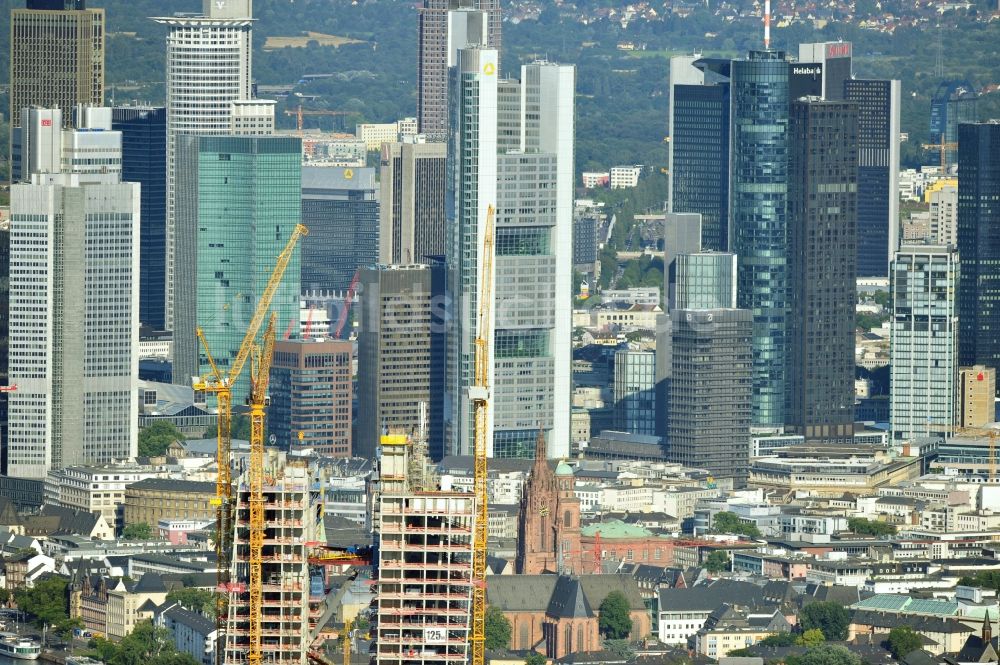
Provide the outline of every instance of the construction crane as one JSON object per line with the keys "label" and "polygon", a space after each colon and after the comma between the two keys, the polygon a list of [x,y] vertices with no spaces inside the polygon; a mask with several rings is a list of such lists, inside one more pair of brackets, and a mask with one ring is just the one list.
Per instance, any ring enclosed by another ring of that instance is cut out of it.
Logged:
{"label": "construction crane", "polygon": [[474,361],[474,382],[468,393],[474,407],[474,496],[475,514],[474,519],[472,589],[473,600],[472,617],[472,654],[471,665],[485,665],[486,572],[487,568],[488,515],[487,466],[488,413],[490,398],[489,374],[490,364],[491,324],[494,248],[494,227],[495,209],[492,204],[488,207],[483,245],[482,264],[478,297],[478,319]]}
{"label": "construction crane", "polygon": [[300,105],[295,109],[286,109],[283,113],[287,116],[295,116],[297,120],[297,130],[300,136],[303,134],[303,124],[304,116],[344,116],[349,115],[354,112],[310,109],[305,109]]}
{"label": "construction crane", "polygon": [[940,150],[940,170],[942,176],[947,175],[947,153],[949,150],[954,151],[958,149],[958,142],[945,142],[943,139],[936,143],[921,144],[922,149],[927,150]]}
{"label": "construction crane", "polygon": [[217,646],[217,662],[222,663],[224,658],[228,597],[231,587],[230,581],[232,545],[232,486],[230,456],[231,443],[232,389],[252,351],[258,333],[298,241],[308,233],[308,229],[300,224],[295,227],[287,244],[278,257],[274,268],[249,324],[239,349],[226,374],[222,374],[211,353],[203,329],[199,326],[196,331],[211,371],[209,375],[194,379],[193,390],[215,394],[218,408],[217,423],[217,478],[216,497],[212,502],[217,508],[216,550],[218,565],[217,579],[216,616],[218,633]]}
{"label": "construction crane", "polygon": [[937,425],[928,425],[928,432],[935,432],[943,434],[945,440],[953,436],[960,436],[964,435],[981,436],[985,435],[988,439],[988,456],[987,460],[988,478],[988,483],[994,483],[996,476],[996,456],[997,438],[1000,433],[997,429],[989,427],[952,427]]}
{"label": "construction crane", "polygon": [[344,300],[343,306],[340,313],[333,337],[340,340],[343,329],[347,321],[348,315],[355,296],[360,277],[360,268],[355,273],[350,284]]}
{"label": "construction crane", "polygon": [[264,534],[264,501],[263,492],[264,434],[265,409],[267,404],[270,371],[275,341],[275,330],[276,314],[272,313],[263,337],[263,348],[257,350],[256,358],[251,362],[254,366],[251,375],[251,390],[249,400],[251,428],[249,470],[249,607],[249,632],[250,642],[247,659],[249,665],[261,665],[262,659],[261,643],[262,603],[262,553]]}
{"label": "construction crane", "polygon": [[350,665],[351,661],[351,633],[353,622],[349,619],[345,621],[343,640],[343,665]]}

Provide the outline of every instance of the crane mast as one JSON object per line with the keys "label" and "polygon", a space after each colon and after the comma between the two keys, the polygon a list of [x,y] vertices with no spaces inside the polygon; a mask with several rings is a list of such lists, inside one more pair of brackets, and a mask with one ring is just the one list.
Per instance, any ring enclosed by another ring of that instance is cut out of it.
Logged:
{"label": "crane mast", "polygon": [[232,390],[255,346],[256,339],[298,241],[309,233],[304,225],[298,224],[295,228],[276,262],[264,291],[260,298],[237,353],[225,374],[220,370],[211,352],[203,329],[199,326],[196,332],[211,372],[193,381],[193,390],[215,394],[218,408],[217,429],[217,479],[216,496],[212,503],[216,506],[217,518],[216,551],[218,561],[216,607],[217,636],[216,657],[218,665],[224,662],[226,622],[228,615],[228,595],[231,589],[232,542],[233,530],[233,502],[230,458],[231,446]]}
{"label": "crane mast", "polygon": [[493,277],[495,208],[491,204],[488,209],[485,229],[478,300],[478,312],[477,335],[475,341],[474,382],[470,390],[470,396],[474,409],[474,496],[475,514],[474,518],[472,588],[473,599],[472,616],[472,665],[485,665],[486,572],[487,568],[488,518],[487,464],[488,430],[488,413],[490,397],[489,376],[490,363],[489,352],[492,336],[491,323]]}

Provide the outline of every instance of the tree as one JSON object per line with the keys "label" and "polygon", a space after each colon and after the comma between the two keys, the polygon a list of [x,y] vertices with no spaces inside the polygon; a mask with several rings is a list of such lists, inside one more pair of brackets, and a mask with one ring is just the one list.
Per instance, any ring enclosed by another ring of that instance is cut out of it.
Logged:
{"label": "tree", "polygon": [[632,629],[632,622],[630,614],[630,607],[627,599],[621,591],[611,591],[599,605],[599,632],[606,639],[627,639]]}
{"label": "tree", "polygon": [[216,611],[215,595],[210,591],[202,588],[185,587],[171,590],[166,597],[167,602],[175,602],[187,609],[200,613],[215,619]]}
{"label": "tree", "polygon": [[801,612],[799,624],[804,632],[813,629],[817,629],[821,631],[827,641],[841,641],[846,639],[847,631],[850,621],[850,613],[842,606],[833,602],[814,602],[805,606]]}
{"label": "tree", "polygon": [[170,629],[155,626],[147,620],[136,624],[134,629],[117,644],[102,638],[94,638],[89,644],[93,656],[99,658],[108,665],[200,665],[193,657],[186,653],[181,653],[176,650]]}
{"label": "tree", "polygon": [[500,609],[492,605],[487,607],[485,617],[485,647],[489,650],[497,650],[509,648],[511,637],[511,625],[509,621]]}
{"label": "tree", "polygon": [[893,525],[883,522],[869,520],[865,518],[850,518],[848,521],[848,527],[850,531],[860,535],[868,535],[878,537],[885,537],[897,534],[897,528]]}
{"label": "tree", "polygon": [[790,657],[786,658],[786,665],[862,665],[862,659],[841,645],[823,644],[808,650],[801,656],[794,658]]}
{"label": "tree", "polygon": [[171,422],[167,420],[157,420],[150,425],[141,429],[138,438],[138,452],[140,456],[154,457],[163,455],[171,444],[185,439],[184,434]]}
{"label": "tree", "polygon": [[[243,414],[237,414],[232,417],[230,431],[232,440],[249,440],[251,436],[250,418]],[[216,438],[218,435],[218,425],[205,431],[205,438]]]}
{"label": "tree", "polygon": [[795,640],[795,644],[812,648],[822,644],[826,641],[822,631],[814,628],[814,629],[807,630]]}
{"label": "tree", "polygon": [[716,514],[713,521],[712,526],[715,533],[725,534],[744,535],[753,538],[758,538],[762,535],[755,525],[743,522],[740,520],[739,516],[731,512],[724,511]]}
{"label": "tree", "polygon": [[547,665],[547,659],[544,655],[539,653],[535,651],[531,651],[527,656],[524,661],[525,665]]}
{"label": "tree", "polygon": [[68,618],[68,596],[67,592],[68,580],[57,576],[50,576],[35,583],[33,587],[14,590],[14,599],[20,609],[35,617],[35,622],[39,627],[58,624]]}
{"label": "tree", "polygon": [[908,626],[898,626],[890,630],[887,641],[888,646],[890,651],[897,660],[901,660],[905,656],[914,651],[921,649],[923,645],[920,635]]}
{"label": "tree", "polygon": [[711,573],[717,573],[729,570],[730,560],[728,553],[723,550],[715,550],[708,555],[705,562],[705,568]]}
{"label": "tree", "polygon": [[55,632],[57,636],[66,641],[72,638],[74,630],[85,628],[85,624],[81,618],[77,617],[72,617],[61,621],[55,624]]}
{"label": "tree", "polygon": [[787,632],[781,632],[770,635],[759,642],[760,645],[772,647],[786,647],[794,645],[796,642],[796,636]]}
{"label": "tree", "polygon": [[122,533],[122,538],[126,540],[151,540],[153,536],[152,529],[148,523],[142,522],[138,522],[126,526]]}

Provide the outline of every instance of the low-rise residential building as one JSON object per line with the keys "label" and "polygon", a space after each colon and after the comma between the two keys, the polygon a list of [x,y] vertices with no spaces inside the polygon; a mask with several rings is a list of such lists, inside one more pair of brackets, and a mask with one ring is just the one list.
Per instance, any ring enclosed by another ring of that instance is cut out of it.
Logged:
{"label": "low-rise residential building", "polygon": [[627,166],[615,166],[610,169],[610,189],[627,188],[637,187],[642,170],[642,165],[629,165]]}
{"label": "low-rise residential building", "polygon": [[124,525],[121,514],[127,486],[148,478],[154,478],[159,474],[150,467],[123,464],[96,467],[92,466],[76,466],[50,471],[45,480],[45,500],[47,504],[91,512],[100,513],[112,528],[119,529]]}
{"label": "low-rise residential building", "polygon": [[776,607],[772,607],[762,610],[755,610],[727,604],[714,611],[708,618],[703,628],[695,634],[695,653],[715,660],[728,657],[730,652],[749,647],[772,634],[790,631],[791,625]]}
{"label": "low-rise residential building", "polygon": [[211,504],[216,494],[216,483],[191,481],[162,478],[149,478],[131,484],[125,488],[124,507],[124,525],[143,523],[151,525],[158,525],[161,519],[192,519],[215,520],[217,507]]}
{"label": "low-rise residential building", "polygon": [[717,580],[708,584],[699,585],[689,588],[661,588],[659,592],[658,635],[660,641],[669,645],[687,645],[688,640],[704,628],[710,616],[718,609],[728,603],[750,608],[764,607],[764,595],[761,587],[750,583],[725,580]]}
{"label": "low-rise residential building", "polygon": [[170,604],[159,607],[154,620],[157,625],[168,629],[171,633],[174,645],[178,652],[190,655],[201,665],[215,665],[216,659],[216,641],[218,634],[215,622],[201,614],[187,610],[177,604]]}

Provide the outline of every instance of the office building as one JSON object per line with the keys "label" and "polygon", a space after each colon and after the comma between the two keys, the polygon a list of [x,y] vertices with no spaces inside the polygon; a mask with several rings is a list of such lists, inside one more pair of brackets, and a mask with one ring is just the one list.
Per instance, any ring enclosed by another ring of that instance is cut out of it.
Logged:
{"label": "office building", "polygon": [[582,214],[575,217],[573,223],[573,260],[574,270],[586,273],[594,273],[598,255],[598,221],[595,215]]}
{"label": "office building", "polygon": [[[10,385],[9,376],[10,289],[9,285],[10,265],[10,222],[9,218],[0,223],[0,278],[0,312],[0,385]],[[8,393],[0,393],[0,474],[7,474],[8,436]]]}
{"label": "office building", "polygon": [[680,255],[697,253],[702,250],[702,216],[698,213],[666,213],[664,227],[664,280],[665,308],[668,313],[676,307],[677,289],[677,259]]}
{"label": "office building", "polygon": [[346,292],[359,268],[374,266],[378,262],[379,222],[379,202],[375,197],[375,168],[316,167],[302,166],[302,222],[309,230],[309,235],[302,239],[302,257],[301,276],[303,292]]}
{"label": "office building", "polygon": [[930,133],[933,143],[944,144],[944,159],[945,175],[951,172],[957,161],[958,154],[954,145],[959,139],[959,125],[967,123],[975,123],[978,119],[978,96],[975,85],[966,80],[951,80],[940,83],[931,101]]}
{"label": "office building", "polygon": [[732,108],[731,249],[738,257],[738,305],[754,313],[753,350],[753,425],[769,426],[783,425],[786,375],[786,322],[788,279],[787,268],[787,221],[789,79],[790,67],[782,51],[751,51],[747,59],[732,62]]}
{"label": "office building", "polygon": [[924,198],[929,206],[929,239],[936,244],[949,245],[958,245],[957,233],[958,225],[958,178],[944,178],[936,181],[926,188],[924,192]]}
{"label": "office building", "polygon": [[143,523],[156,526],[163,519],[215,520],[217,516],[217,509],[212,503],[216,496],[216,483],[183,480],[151,477],[127,484],[124,490],[124,525]]}
{"label": "office building", "polygon": [[857,104],[804,97],[791,103],[790,120],[788,259],[789,293],[787,369],[786,432],[804,435],[807,441],[853,443],[855,356],[855,276],[858,167],[857,144]]}
{"label": "office building", "polygon": [[650,436],[655,435],[655,373],[656,361],[654,352],[623,349],[616,351],[614,358],[614,379],[613,386],[614,408],[614,429],[618,431]]}
{"label": "office building", "polygon": [[472,536],[475,520],[474,495],[467,492],[438,491],[436,487],[430,487],[416,470],[423,465],[405,434],[382,436],[379,464],[379,489],[375,512],[375,532],[379,574],[375,590],[377,636],[374,643],[374,664],[379,665],[403,665],[414,661],[413,648],[420,648],[419,661],[428,665],[444,665],[468,660],[472,594]]}
{"label": "office building", "polygon": [[[308,542],[325,542],[323,518],[323,488],[326,483],[325,469],[310,458],[296,458],[276,449],[266,449],[264,463],[263,515],[265,534],[261,550],[262,612],[260,626],[262,659],[276,665],[307,665],[312,636],[323,613],[325,596],[311,594],[313,574],[308,559]],[[248,473],[243,472],[237,485],[235,531],[233,539],[233,590],[229,595],[224,664],[231,665],[245,662],[250,642],[249,599],[248,591],[250,550],[250,498]]]}
{"label": "office building", "polygon": [[906,440],[935,433],[952,434],[958,422],[956,417],[958,374],[958,309],[955,296],[959,281],[959,256],[953,247],[937,245],[902,245],[892,265],[891,290],[893,309],[891,324],[890,361],[891,374],[890,381],[890,431],[894,440]]}
{"label": "office building", "polygon": [[[449,53],[449,49],[454,43],[453,37],[449,35],[449,12],[461,8],[474,9],[487,13],[487,33],[485,42],[478,42],[499,53],[501,38],[501,10],[499,0],[428,0],[424,0],[419,10],[417,118],[419,132],[433,142],[442,142],[448,139],[449,125],[449,68],[455,65],[454,53]],[[454,44],[459,50],[469,44]]]}
{"label": "office building", "polygon": [[676,257],[677,290],[676,295],[676,309],[730,309],[736,307],[737,293],[736,277],[737,273],[737,258],[735,254],[720,252],[698,252],[681,254]]}
{"label": "office building", "polygon": [[574,113],[575,67],[538,62],[522,66],[520,80],[501,80],[498,104],[498,172],[495,244],[496,264],[494,344],[495,381],[493,385],[494,457],[532,458],[539,429],[546,431],[552,457],[568,455],[570,434],[572,302],[572,221],[574,186]]}
{"label": "office building", "polygon": [[676,56],[671,58],[670,69],[669,134],[669,173],[668,208],[669,212],[701,214],[702,232],[700,249],[724,251],[729,247],[730,84],[730,61],[692,56]]}
{"label": "office building", "polygon": [[897,80],[880,80],[852,79],[844,82],[844,100],[858,104],[858,150],[859,172],[858,177],[857,248],[856,270],[858,277],[888,277],[889,263],[899,244],[899,186],[901,83]]}
{"label": "office building", "polygon": [[845,100],[845,82],[852,78],[852,44],[848,42],[821,42],[819,43],[804,43],[799,45],[798,56],[799,63],[813,63],[822,65],[822,97],[829,101]]}
{"label": "office building", "polygon": [[[176,306],[173,381],[187,385],[193,376],[203,376],[211,370],[194,332],[200,326],[217,365],[224,374],[240,348],[246,329],[271,276],[276,261],[301,218],[301,144],[299,138],[271,136],[210,136],[186,135],[177,140],[178,196],[176,212],[177,243]],[[296,248],[273,299],[271,310],[277,314],[279,331],[299,320],[300,248]],[[237,404],[248,394],[249,373],[244,371],[232,390]]]}
{"label": "office building", "polygon": [[379,263],[386,265],[425,262],[429,256],[442,256],[446,254],[445,205],[447,145],[439,143],[410,143],[388,143],[382,146],[380,180]]}
{"label": "office building", "polygon": [[752,313],[746,310],[734,309],[675,310],[672,314],[672,373],[669,397],[669,430],[668,459],[683,465],[707,470],[716,478],[731,478],[737,487],[744,485],[748,475],[751,416],[752,366]]}
{"label": "office building", "polygon": [[997,333],[1000,328],[1000,207],[996,204],[1000,196],[1000,124],[995,123],[961,125],[959,129],[959,166],[961,174],[958,189],[958,250],[961,263],[961,274],[959,287],[960,361],[963,365],[982,364],[991,367],[1000,367],[1000,338]]}
{"label": "office building", "polygon": [[[483,290],[480,256],[483,251],[488,212],[497,202],[497,102],[498,54],[495,49],[461,49],[457,56],[458,65],[452,69],[450,85],[451,133],[449,148],[446,209],[448,213],[448,290],[454,312],[448,336],[446,423],[450,454],[472,454],[472,425],[473,409],[467,393],[474,377],[475,342],[479,308],[478,296]],[[493,373],[493,358],[497,344],[489,345],[489,384],[496,390]],[[489,409],[487,430],[492,434],[495,409]],[[484,304],[495,326],[493,302]],[[494,280],[494,293],[501,293]],[[425,8],[422,20],[429,18]],[[492,450],[492,435],[488,439]]]}
{"label": "office building", "polygon": [[996,378],[996,372],[995,368],[979,365],[969,367],[961,367],[959,374],[960,379],[959,400],[959,425],[963,428],[982,428],[996,421],[995,412]]}
{"label": "office building", "polygon": [[136,456],[138,428],[138,300],[140,204],[138,184],[121,182],[121,133],[111,131],[111,110],[91,108],[79,111],[80,128],[63,130],[60,110],[31,109],[21,118],[30,181],[11,186],[9,381],[19,389],[9,395],[8,474],[19,477],[44,478],[50,469],[82,464],[104,463]]}
{"label": "office building", "polygon": [[279,448],[295,453],[308,450],[325,457],[349,458],[352,453],[352,406],[353,344],[347,340],[301,339],[286,339],[275,342],[271,371],[270,386],[271,401],[268,411],[268,429]]}
{"label": "office building", "polygon": [[381,267],[362,269],[360,276],[360,291],[363,295],[359,303],[358,372],[359,411],[354,450],[354,455],[375,460],[380,435],[386,431],[408,433],[412,438],[425,440],[430,458],[435,461],[444,458],[444,403],[446,339],[445,267],[441,264]]}
{"label": "office building", "polygon": [[34,106],[61,109],[65,128],[73,127],[72,109],[78,105],[101,106],[104,100],[105,28],[104,8],[86,8],[85,0],[27,0],[26,8],[12,8],[10,30],[10,111],[8,116],[11,132],[12,182],[28,178],[30,171],[22,170],[18,154],[21,141],[18,135],[23,109]]}
{"label": "office building", "polygon": [[275,121],[275,107],[277,103],[273,100],[250,99],[234,100],[230,104],[229,130],[225,133],[237,135],[269,135],[274,133]]}
{"label": "office building", "polygon": [[139,318],[142,324],[161,331],[165,328],[166,226],[166,108],[160,107],[121,106],[113,109],[113,129],[122,133],[122,179],[127,182],[136,182],[141,185],[140,272],[140,288]]}
{"label": "office building", "polygon": [[167,137],[166,288],[164,317],[167,329],[182,330],[180,323],[174,324],[174,305],[176,298],[176,271],[184,268],[175,261],[178,238],[175,231],[177,206],[176,181],[181,175],[175,167],[178,146],[177,137],[181,135],[221,135],[231,132],[232,101],[251,99],[251,46],[252,24],[251,0],[230,0],[222,3],[204,0],[202,15],[182,14],[152,19],[167,28],[166,79]]}

